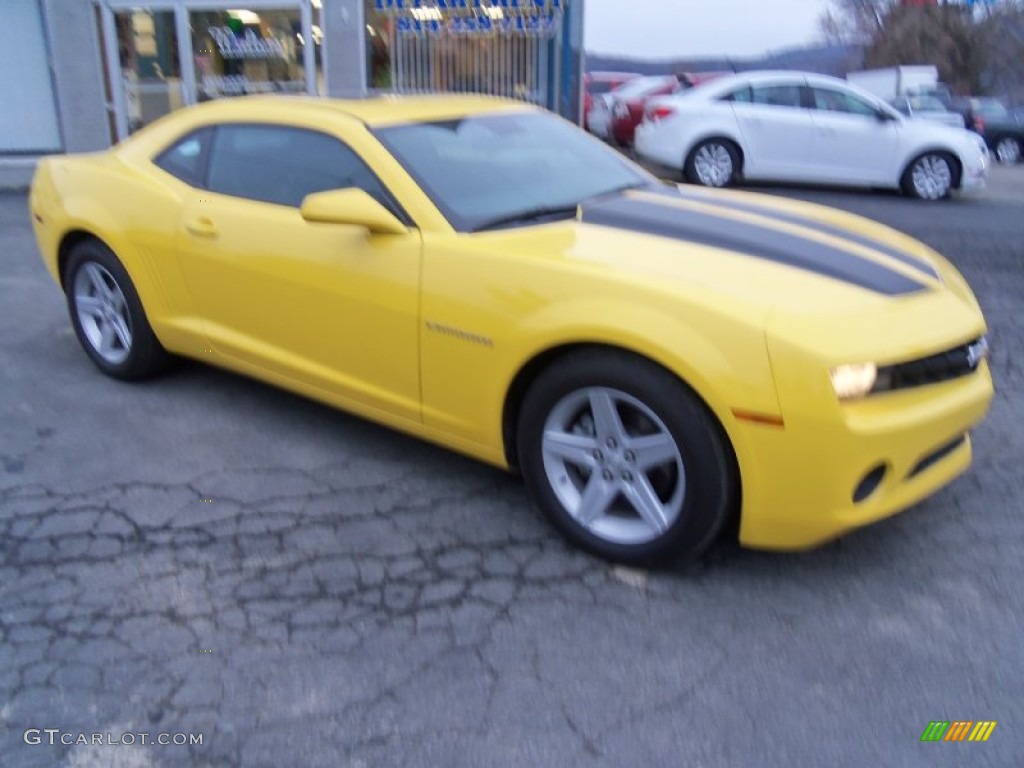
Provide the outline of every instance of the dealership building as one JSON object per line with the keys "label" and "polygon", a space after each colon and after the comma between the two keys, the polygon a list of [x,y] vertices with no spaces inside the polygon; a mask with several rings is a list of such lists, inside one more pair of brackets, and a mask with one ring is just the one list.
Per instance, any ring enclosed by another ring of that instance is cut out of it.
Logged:
{"label": "dealership building", "polygon": [[208,100],[260,93],[306,94],[352,98],[384,93],[466,92],[487,93],[535,103],[578,121],[581,107],[583,0],[249,0],[244,7],[222,0],[3,0],[0,38],[0,187],[25,185],[39,155],[103,149],[171,111]]}

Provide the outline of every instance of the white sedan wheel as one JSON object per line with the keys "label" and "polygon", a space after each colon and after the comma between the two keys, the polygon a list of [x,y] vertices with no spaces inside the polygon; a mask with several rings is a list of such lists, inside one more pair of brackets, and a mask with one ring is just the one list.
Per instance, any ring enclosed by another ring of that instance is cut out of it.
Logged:
{"label": "white sedan wheel", "polygon": [[910,190],[914,196],[924,200],[938,200],[946,198],[950,193],[953,187],[953,170],[951,162],[947,157],[941,154],[929,153],[917,159],[911,166],[909,172]]}

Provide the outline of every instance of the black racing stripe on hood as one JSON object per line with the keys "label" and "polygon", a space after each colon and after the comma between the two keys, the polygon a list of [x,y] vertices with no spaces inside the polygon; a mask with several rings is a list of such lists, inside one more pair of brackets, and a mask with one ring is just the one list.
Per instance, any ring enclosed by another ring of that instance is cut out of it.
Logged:
{"label": "black racing stripe on hood", "polygon": [[639,232],[732,251],[812,272],[886,295],[904,295],[923,290],[925,285],[885,266],[843,250],[774,229],[703,212],[695,212],[628,197],[621,196],[603,201],[583,205],[581,220],[585,223]]}
{"label": "black racing stripe on hood", "polygon": [[912,267],[933,278],[939,279],[939,274],[932,265],[899,249],[870,237],[802,215],[778,211],[770,206],[748,201],[724,200],[697,193],[689,194],[678,188],[672,188],[659,185],[646,188],[642,191],[679,199],[715,205],[720,207],[767,216],[858,244],[876,251],[899,261],[903,264]]}

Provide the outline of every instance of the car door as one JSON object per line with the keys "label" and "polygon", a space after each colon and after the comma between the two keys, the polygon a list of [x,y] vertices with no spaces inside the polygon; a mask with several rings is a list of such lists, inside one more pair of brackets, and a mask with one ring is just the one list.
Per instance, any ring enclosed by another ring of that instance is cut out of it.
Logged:
{"label": "car door", "polygon": [[896,165],[899,147],[899,120],[881,118],[879,108],[857,95],[840,88],[813,84],[810,88],[812,116],[816,131],[813,149],[815,181],[862,184],[891,184],[898,176]]}
{"label": "car door", "polygon": [[750,88],[734,92],[731,97],[731,106],[743,140],[744,160],[744,175],[748,178],[788,180],[802,180],[809,174],[810,159],[808,149],[814,136],[814,125],[802,100],[803,80],[790,79],[782,81],[753,84]]}
{"label": "car door", "polygon": [[184,207],[177,246],[184,278],[198,308],[213,350],[237,361],[405,418],[419,418],[418,299],[422,241],[418,229],[402,235],[373,235],[362,227],[306,222],[298,210],[307,193],[358,186],[404,217],[368,165],[348,146],[333,136],[299,127],[264,124],[227,124],[218,126],[210,133],[204,190],[196,190]]}

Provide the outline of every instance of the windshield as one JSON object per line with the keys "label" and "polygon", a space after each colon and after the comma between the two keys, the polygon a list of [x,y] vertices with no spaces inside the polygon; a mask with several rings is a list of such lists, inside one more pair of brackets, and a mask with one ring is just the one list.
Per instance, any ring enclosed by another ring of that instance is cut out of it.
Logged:
{"label": "windshield", "polygon": [[516,112],[473,116],[449,121],[409,124],[378,129],[376,135],[432,199],[457,231],[474,231],[490,223],[534,211],[564,209],[615,190],[656,184],[656,180],[615,152],[562,119],[544,112]]}
{"label": "windshield", "polygon": [[1007,118],[1009,115],[1008,111],[1002,103],[994,99],[983,99],[977,101],[976,108],[977,113],[986,118],[994,120]]}
{"label": "windshield", "polygon": [[945,105],[935,97],[923,95],[916,95],[908,98],[911,108],[916,111],[924,111],[947,112]]}
{"label": "windshield", "polygon": [[587,92],[597,95],[605,94],[609,92],[618,85],[613,81],[592,81],[586,85]]}

